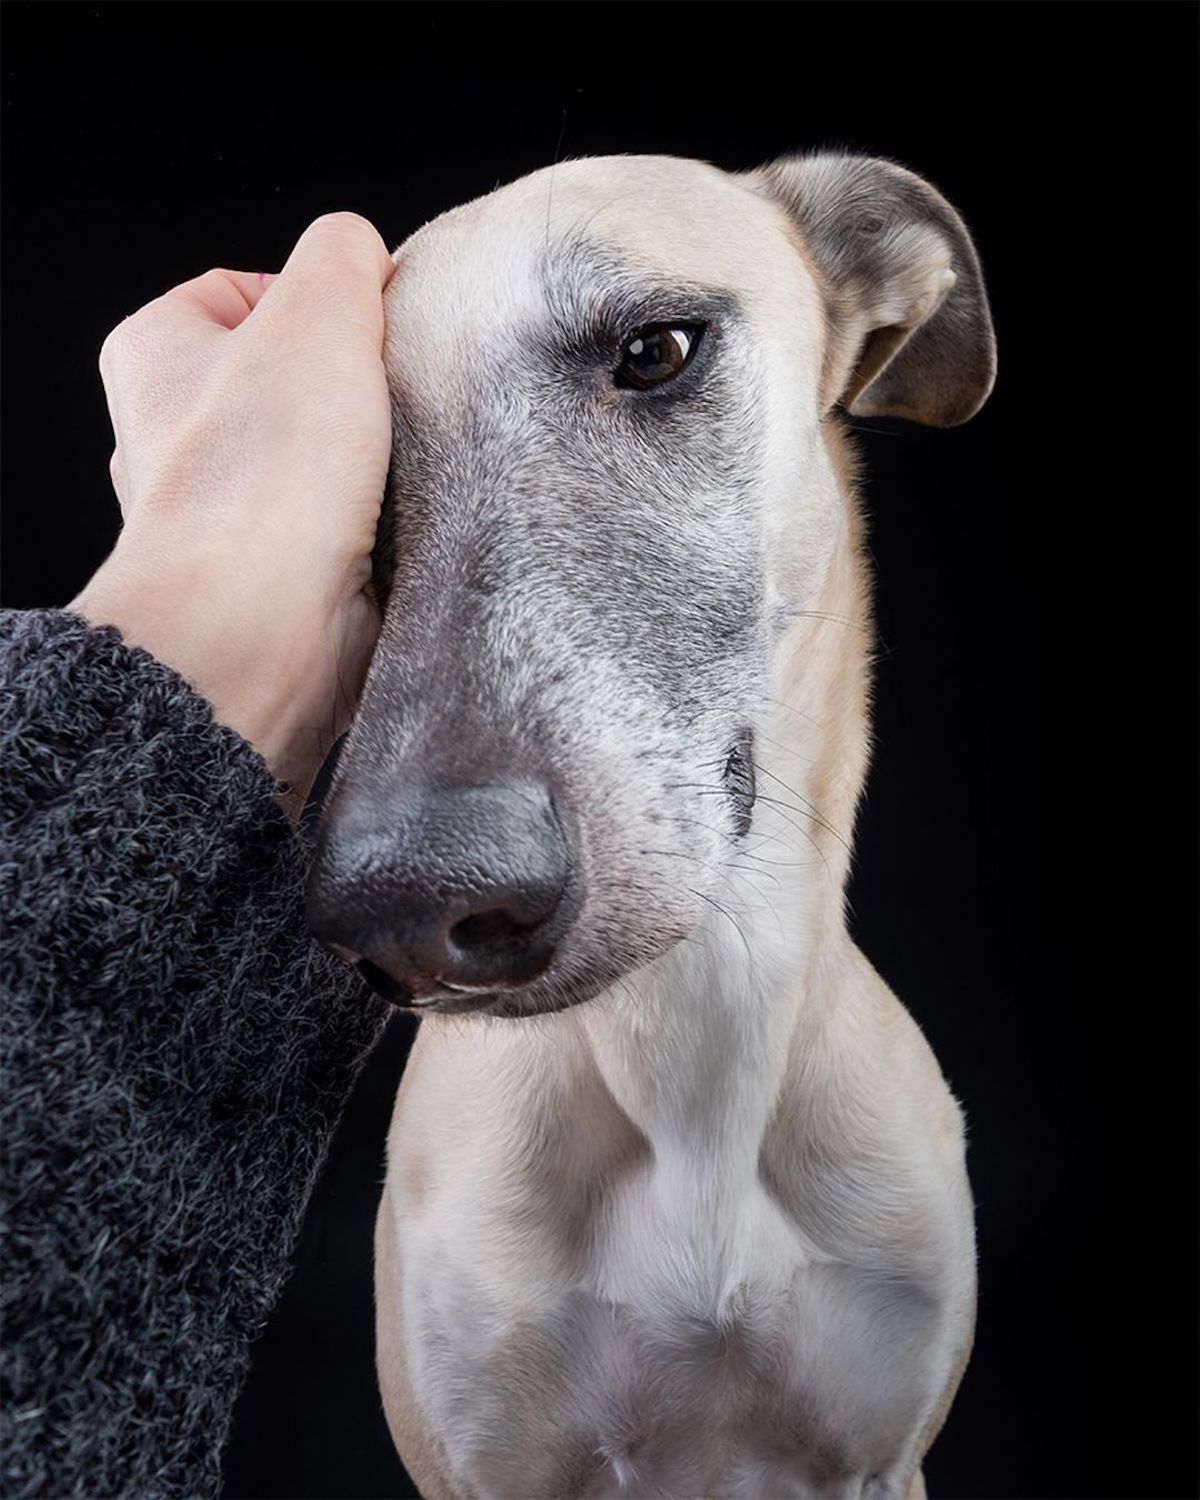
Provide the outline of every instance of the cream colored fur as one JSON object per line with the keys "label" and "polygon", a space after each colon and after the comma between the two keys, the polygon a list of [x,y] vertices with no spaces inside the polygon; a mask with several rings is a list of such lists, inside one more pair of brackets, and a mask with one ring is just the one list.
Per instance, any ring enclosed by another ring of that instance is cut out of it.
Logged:
{"label": "cream colored fur", "polygon": [[[919,1467],[951,1400],[972,1343],[975,1247],[960,1111],[919,1028],[847,934],[844,901],[852,827],[868,761],[871,611],[850,439],[821,382],[829,342],[818,279],[785,213],[745,183],[698,163],[618,157],[563,165],[525,180],[430,225],[400,250],[408,275],[436,280],[440,303],[488,296],[483,264],[503,264],[527,297],[518,269],[549,233],[584,223],[653,268],[736,289],[752,316],[767,380],[769,454],[762,484],[774,588],[806,603],[778,640],[770,711],[756,727],[759,800],[743,860],[733,860],[721,904],[688,940],[584,1006],[528,1021],[432,1017],[422,1021],[395,1106],[377,1234],[378,1369],[385,1408],[400,1455],[428,1500],[559,1500],[627,1496],[721,1500],[905,1500],[924,1494]],[[421,387],[422,332],[395,323],[388,354]],[[480,248],[476,260],[456,250],[466,232]],[[425,388],[454,390],[442,370]]]}

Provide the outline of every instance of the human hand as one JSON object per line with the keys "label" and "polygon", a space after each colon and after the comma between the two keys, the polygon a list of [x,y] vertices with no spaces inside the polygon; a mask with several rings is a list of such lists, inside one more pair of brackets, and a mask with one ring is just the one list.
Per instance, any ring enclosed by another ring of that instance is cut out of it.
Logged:
{"label": "human hand", "polygon": [[68,608],[95,625],[110,625],[175,669],[212,703],[216,716],[255,746],[285,790],[284,807],[296,818],[330,745],[350,722],[378,631],[378,615],[366,592],[390,453],[390,406],[381,352],[384,324],[381,292],[395,267],[377,231],[357,215],[333,213],[307,228],[278,277],[216,269],[171,290],[125,320],[103,343],[100,368],[116,440],[111,472],[125,523],[111,555]]}

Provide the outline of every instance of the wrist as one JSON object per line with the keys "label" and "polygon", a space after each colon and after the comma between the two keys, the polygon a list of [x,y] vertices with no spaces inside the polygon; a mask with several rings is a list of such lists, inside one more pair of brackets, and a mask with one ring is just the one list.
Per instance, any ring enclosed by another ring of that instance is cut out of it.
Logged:
{"label": "wrist", "polygon": [[143,648],[177,672],[213,709],[214,718],[236,732],[261,754],[274,781],[285,785],[279,796],[289,816],[298,817],[315,777],[340,728],[334,709],[335,690],[322,693],[328,644],[320,638],[318,611],[294,582],[288,598],[266,598],[262,582],[266,570],[227,550],[213,556],[174,552],[158,555],[120,544],[67,609],[96,626],[115,626],[127,645]]}

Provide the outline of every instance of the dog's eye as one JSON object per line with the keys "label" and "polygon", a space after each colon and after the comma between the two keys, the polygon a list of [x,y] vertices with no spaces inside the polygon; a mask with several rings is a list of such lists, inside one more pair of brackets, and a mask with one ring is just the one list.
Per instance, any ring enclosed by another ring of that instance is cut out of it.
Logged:
{"label": "dog's eye", "polygon": [[626,344],[615,377],[615,383],[620,386],[644,389],[664,383],[681,373],[695,353],[703,331],[703,325],[654,324],[641,329]]}

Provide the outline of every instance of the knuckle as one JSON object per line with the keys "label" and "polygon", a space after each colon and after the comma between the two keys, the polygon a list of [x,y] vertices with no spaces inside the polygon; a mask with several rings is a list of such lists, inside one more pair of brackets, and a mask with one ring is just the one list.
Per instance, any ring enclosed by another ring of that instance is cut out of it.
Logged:
{"label": "knuckle", "polygon": [[223,267],[215,267],[207,270],[200,279],[202,285],[206,287],[224,288],[228,286],[230,282],[236,279],[237,273],[230,269]]}
{"label": "knuckle", "polygon": [[133,318],[127,318],[109,332],[102,342],[99,355],[99,365],[102,375],[108,374],[116,367],[128,346],[130,334],[129,325]]}
{"label": "knuckle", "polygon": [[100,367],[102,375],[119,371],[135,361],[142,349],[156,337],[160,326],[156,305],[153,301],[127,316],[109,332],[102,344],[100,354]]}
{"label": "knuckle", "polygon": [[376,234],[374,227],[367,219],[353,211],[344,210],[331,212],[318,217],[310,227],[317,232],[353,237],[372,236]]}
{"label": "knuckle", "polygon": [[342,260],[351,259],[366,264],[374,261],[382,252],[382,240],[376,228],[366,219],[355,213],[347,211],[328,214],[314,220],[303,237],[316,247],[319,258]]}

